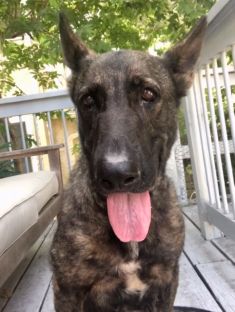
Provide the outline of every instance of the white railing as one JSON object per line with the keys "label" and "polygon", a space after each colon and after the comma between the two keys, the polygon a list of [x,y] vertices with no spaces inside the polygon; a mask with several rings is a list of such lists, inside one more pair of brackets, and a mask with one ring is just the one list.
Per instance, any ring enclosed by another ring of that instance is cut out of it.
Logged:
{"label": "white railing", "polygon": [[227,1],[218,1],[208,15],[208,20],[209,24],[206,36],[193,86],[190,90],[187,97],[183,100],[185,109],[185,116],[193,169],[195,186],[197,195],[202,232],[206,238],[210,238],[220,235],[218,229],[235,240],[235,186],[234,181],[235,159],[234,155],[235,145],[235,119],[234,114],[235,90],[235,0]]}
{"label": "white railing", "polygon": [[[17,124],[19,133],[18,148],[23,148],[24,150],[27,146],[27,135],[29,134],[37,145],[45,145],[57,143],[64,143],[65,148],[61,155],[64,156],[62,169],[65,177],[67,178],[72,167],[73,149],[71,142],[69,142],[69,135],[68,124],[72,122],[66,118],[68,114],[74,117],[74,130],[72,134],[76,138],[76,128],[77,126],[76,113],[67,91],[61,91],[49,92],[41,94],[22,96],[12,98],[0,99],[0,117],[4,122],[4,134],[8,143],[8,149],[11,150],[13,140],[11,128],[15,124]],[[37,162],[30,164],[41,169],[46,166],[41,157],[38,157]],[[25,170],[26,172],[30,171],[29,161],[26,157],[25,162]],[[59,122],[55,125],[53,125],[55,122],[52,115],[56,112]],[[58,138],[58,132],[61,132]]]}

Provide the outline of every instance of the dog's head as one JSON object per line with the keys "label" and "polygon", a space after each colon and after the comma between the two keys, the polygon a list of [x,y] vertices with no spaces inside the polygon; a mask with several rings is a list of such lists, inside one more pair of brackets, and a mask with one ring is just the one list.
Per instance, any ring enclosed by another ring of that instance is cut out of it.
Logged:
{"label": "dog's head", "polygon": [[78,123],[82,147],[84,153],[88,161],[91,177],[95,184],[97,192],[105,196],[115,193],[142,193],[151,190],[158,176],[164,173],[166,162],[175,139],[177,126],[176,116],[177,109],[181,97],[185,95],[192,82],[194,68],[199,55],[206,26],[206,18],[202,18],[197,25],[186,38],[183,42],[177,45],[169,51],[161,58],[143,52],[127,50],[114,51],[98,55],[89,50],[72,31],[65,17],[61,14],[60,21],[60,33],[66,63],[72,71],[72,76],[69,85],[71,97],[78,111]]}

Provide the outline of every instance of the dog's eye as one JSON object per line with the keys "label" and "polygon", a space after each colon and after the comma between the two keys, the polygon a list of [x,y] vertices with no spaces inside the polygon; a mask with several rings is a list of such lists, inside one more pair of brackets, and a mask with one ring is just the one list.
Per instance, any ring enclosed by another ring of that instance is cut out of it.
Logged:
{"label": "dog's eye", "polygon": [[146,88],[146,90],[145,88],[142,94],[142,100],[146,102],[154,102],[157,98],[157,94],[149,89],[150,88]]}
{"label": "dog's eye", "polygon": [[95,103],[95,101],[94,97],[90,95],[87,95],[83,97],[82,102],[84,109],[89,110],[90,110],[94,107]]}

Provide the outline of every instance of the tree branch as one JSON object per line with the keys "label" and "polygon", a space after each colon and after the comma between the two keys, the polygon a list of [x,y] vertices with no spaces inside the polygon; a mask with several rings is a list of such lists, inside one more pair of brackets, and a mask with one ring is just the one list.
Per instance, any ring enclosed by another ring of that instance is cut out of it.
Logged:
{"label": "tree branch", "polygon": [[13,87],[17,88],[22,94],[26,94],[25,93],[20,87],[16,85],[17,84],[8,80],[0,79],[1,84],[2,83],[5,83],[12,86]]}

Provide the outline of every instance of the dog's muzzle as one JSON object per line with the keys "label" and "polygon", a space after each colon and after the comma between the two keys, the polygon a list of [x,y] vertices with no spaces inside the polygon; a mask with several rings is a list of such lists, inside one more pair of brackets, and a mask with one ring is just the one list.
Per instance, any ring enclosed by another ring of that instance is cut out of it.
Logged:
{"label": "dog's muzzle", "polygon": [[138,167],[136,163],[127,159],[122,160],[117,158],[111,157],[107,157],[97,163],[97,169],[97,175],[96,175],[99,188],[103,190],[105,193],[122,192],[134,191],[135,187],[139,184],[141,175],[140,169]]}

